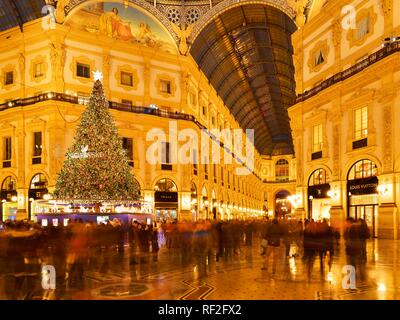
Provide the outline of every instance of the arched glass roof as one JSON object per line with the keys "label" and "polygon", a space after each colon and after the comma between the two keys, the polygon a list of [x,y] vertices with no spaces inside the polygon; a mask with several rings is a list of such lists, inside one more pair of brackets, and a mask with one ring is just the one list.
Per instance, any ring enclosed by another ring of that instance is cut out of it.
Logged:
{"label": "arched glass roof", "polygon": [[292,141],[287,108],[292,105],[295,97],[294,69],[292,59],[293,49],[291,43],[291,35],[296,29],[294,22],[286,15],[278,9],[262,5],[252,4],[233,8],[218,16],[205,27],[193,43],[190,52],[232,113],[244,129],[255,129],[255,146],[261,154],[271,154],[276,144],[287,144],[292,151]]}
{"label": "arched glass roof", "polygon": [[46,4],[46,0],[0,0],[0,31],[2,31],[13,28],[18,26],[22,29],[25,23],[38,18],[42,17],[42,9]]}

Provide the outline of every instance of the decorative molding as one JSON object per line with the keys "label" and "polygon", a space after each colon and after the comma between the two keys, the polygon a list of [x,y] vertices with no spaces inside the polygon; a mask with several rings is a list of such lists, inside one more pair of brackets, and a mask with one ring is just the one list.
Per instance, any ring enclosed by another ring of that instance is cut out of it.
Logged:
{"label": "decorative molding", "polygon": [[[11,64],[8,64],[2,68],[1,81],[2,88],[6,90],[10,90],[14,87],[16,86],[17,79],[18,79],[16,66]],[[13,83],[6,85],[5,82],[5,76],[7,72],[13,72]]]}
{"label": "decorative molding", "polygon": [[[47,76],[48,66],[47,59],[46,57],[42,55],[38,55],[33,59],[31,60],[30,71],[30,75],[31,81],[38,82],[36,83],[43,81]],[[35,77],[35,66],[40,63],[44,64],[43,65],[43,73],[41,76],[37,77]]]}
{"label": "decorative molding", "polygon": [[287,0],[226,0],[222,1],[210,9],[196,22],[194,26],[191,34],[188,39],[188,43],[193,43],[202,30],[216,17],[229,10],[235,7],[242,6],[248,4],[258,4],[267,5],[278,9],[285,13],[290,18],[295,19],[296,13],[290,5],[289,5]]}
{"label": "decorative molding", "polygon": [[336,122],[333,126],[333,144],[334,148],[332,148],[333,152],[333,168],[332,172],[334,180],[335,180],[340,177],[340,164],[339,160],[340,154],[340,124]]}
{"label": "decorative molding", "polygon": [[[144,0],[125,0],[125,4],[139,7],[143,9],[156,18],[168,31],[173,38],[176,43],[179,43],[179,39],[177,35],[173,29],[172,24],[169,20],[166,14],[160,11],[157,7],[153,5],[153,2],[150,3]],[[68,18],[72,11],[73,11],[86,2],[89,2],[89,0],[69,0],[71,1],[66,0],[67,3],[64,8],[65,16]]]}
{"label": "decorative molding", "polygon": [[[319,72],[322,68],[323,66],[327,64],[328,60],[328,57],[330,49],[328,44],[328,40],[327,39],[319,41],[315,44],[312,50],[310,50],[309,54],[309,58],[307,64],[309,68],[310,72]],[[320,52],[322,52],[324,60],[323,62],[317,65],[316,63],[316,59]]]}
{"label": "decorative molding", "polygon": [[392,148],[393,150],[392,141],[392,104],[388,104],[384,106],[383,115],[383,122],[384,128],[383,133],[384,137],[383,142],[384,140],[384,146],[383,151],[384,149],[383,168],[383,172],[393,172],[392,157]]}
{"label": "decorative molding", "polygon": [[[93,76],[92,71],[96,70],[95,69],[95,61],[91,59],[86,56],[80,56],[78,57],[73,57],[72,61],[70,65],[70,69],[72,72],[72,77],[77,80],[81,82],[86,84],[92,82],[93,82]],[[85,64],[90,66],[90,70],[89,75],[90,73],[90,78],[86,78],[77,76],[76,72],[78,62],[79,63]]]}
{"label": "decorative molding", "polygon": [[369,32],[362,37],[358,39],[357,40],[357,36],[358,28],[348,30],[347,35],[347,40],[348,38],[350,48],[356,46],[360,46],[364,44],[368,38],[374,34],[375,26],[375,25],[377,21],[377,15],[374,9],[374,6],[370,6],[372,7],[362,9],[357,13],[356,20],[356,27],[359,23],[359,22],[369,17]]}
{"label": "decorative molding", "polygon": [[[133,68],[130,65],[127,64],[118,66],[117,71],[115,74],[115,79],[116,77],[118,87],[122,88],[127,91],[137,90],[137,88],[139,81],[137,70]],[[124,72],[132,74],[132,86],[130,86],[122,84],[121,73]]]}
{"label": "decorative molding", "polygon": [[63,91],[64,87],[64,69],[65,65],[66,53],[65,47],[63,44],[57,43],[52,43],[50,46],[50,56],[52,68],[52,80],[56,85],[56,90],[61,91]]}
{"label": "decorative molding", "polygon": [[[174,78],[169,75],[170,74],[157,74],[156,77],[155,84],[158,95],[160,95],[166,98],[174,97],[177,89]],[[169,81],[170,83],[170,93],[165,92],[161,91],[160,85],[161,87],[161,81]]]}
{"label": "decorative molding", "polygon": [[5,131],[8,132],[12,131],[16,129],[17,128],[8,122],[6,121],[2,123],[0,127],[0,132],[1,130],[3,135]]}

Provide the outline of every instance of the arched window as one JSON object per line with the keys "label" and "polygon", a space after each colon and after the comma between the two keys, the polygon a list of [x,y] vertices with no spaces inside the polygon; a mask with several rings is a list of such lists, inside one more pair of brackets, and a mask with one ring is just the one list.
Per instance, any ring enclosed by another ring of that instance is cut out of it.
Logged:
{"label": "arched window", "polygon": [[14,178],[10,176],[9,176],[4,179],[4,180],[1,187],[1,191],[12,191],[16,190],[16,182]]}
{"label": "arched window", "polygon": [[361,160],[357,162],[351,167],[351,168],[348,175],[348,180],[353,180],[366,178],[371,177],[373,177],[377,175],[377,167],[375,163],[370,160]]}
{"label": "arched window", "polygon": [[289,179],[289,164],[287,160],[283,159],[279,159],[276,163],[275,167],[275,171],[276,181],[288,181]]}
{"label": "arched window", "polygon": [[203,198],[207,198],[208,197],[208,193],[206,188],[204,185],[202,189],[202,194]]}
{"label": "arched window", "polygon": [[136,179],[132,179],[134,180],[134,184],[136,188],[138,191],[138,195],[141,195],[141,192],[140,185]]}
{"label": "arched window", "polygon": [[327,173],[325,169],[320,168],[320,169],[315,170],[310,176],[308,185],[311,186],[323,185],[328,183],[328,177]]}
{"label": "arched window", "polygon": [[165,178],[158,181],[154,188],[155,191],[166,192],[177,192],[177,188],[175,183],[172,180]]}
{"label": "arched window", "polygon": [[192,182],[191,187],[191,192],[192,196],[196,197],[197,195],[197,188],[194,182]]}
{"label": "arched window", "polygon": [[43,189],[47,188],[48,183],[47,179],[44,174],[39,173],[34,176],[31,181],[30,188],[32,190]]}

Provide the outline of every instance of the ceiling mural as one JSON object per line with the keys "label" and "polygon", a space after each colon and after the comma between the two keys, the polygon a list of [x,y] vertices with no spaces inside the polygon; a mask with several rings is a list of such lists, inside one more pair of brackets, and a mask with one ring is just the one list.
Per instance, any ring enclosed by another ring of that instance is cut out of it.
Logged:
{"label": "ceiling mural", "polygon": [[156,22],[149,16],[137,9],[119,3],[111,2],[99,2],[92,4],[88,4],[75,13],[71,19],[67,23],[83,29],[88,32],[105,36],[118,40],[125,41],[131,43],[143,45],[152,48],[172,53],[176,53],[177,49],[175,44],[169,34]]}

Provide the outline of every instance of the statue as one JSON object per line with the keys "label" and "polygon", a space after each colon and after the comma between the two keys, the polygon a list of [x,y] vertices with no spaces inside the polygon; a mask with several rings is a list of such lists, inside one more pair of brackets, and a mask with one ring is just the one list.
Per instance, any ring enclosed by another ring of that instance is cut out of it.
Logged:
{"label": "statue", "polygon": [[192,31],[193,27],[193,24],[186,27],[184,26],[180,27],[176,26],[178,25],[172,24],[174,30],[177,34],[180,40],[179,45],[179,50],[182,55],[186,55],[188,51],[189,48],[187,43],[187,39],[190,35]]}
{"label": "statue", "polygon": [[63,84],[63,70],[65,62],[65,52],[64,47],[61,43],[56,43],[51,45],[50,55],[51,63],[53,71],[53,81],[58,85]]}
{"label": "statue", "polygon": [[55,13],[55,17],[57,22],[59,23],[63,23],[65,20],[65,8],[66,6],[69,2],[69,0],[58,0],[57,3]]}
{"label": "statue", "polygon": [[289,0],[289,5],[293,8],[296,13],[296,23],[299,28],[303,26],[304,26],[306,18],[304,12],[307,5],[307,0]]}

